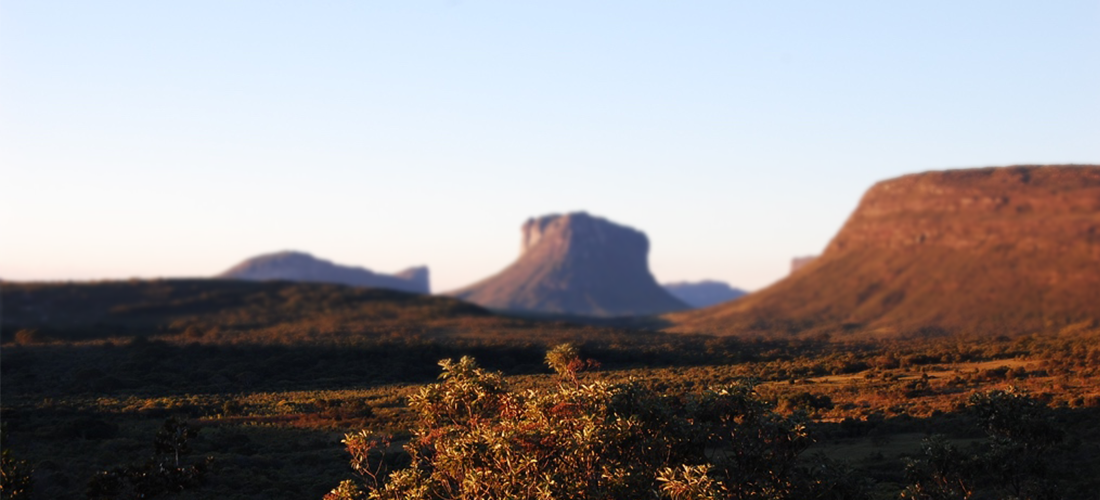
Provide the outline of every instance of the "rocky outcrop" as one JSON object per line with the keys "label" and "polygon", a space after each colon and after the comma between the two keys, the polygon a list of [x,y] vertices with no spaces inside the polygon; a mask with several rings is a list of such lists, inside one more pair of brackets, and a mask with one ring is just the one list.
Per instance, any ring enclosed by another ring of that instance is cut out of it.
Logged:
{"label": "rocky outcrop", "polygon": [[215,277],[222,278],[261,281],[278,280],[342,284],[359,287],[382,288],[414,293],[428,294],[430,290],[428,267],[414,267],[393,275],[379,274],[363,268],[338,265],[326,260],[318,259],[307,253],[290,251],[254,256]]}
{"label": "rocky outcrop", "polygon": [[942,333],[1004,334],[1055,331],[1100,325],[1100,166],[1019,166],[921,173],[881,182],[872,187],[821,256],[779,283],[729,304],[695,312],[668,315],[672,330],[754,335],[784,335],[821,333],[896,336]]}
{"label": "rocky outcrop", "polygon": [[747,294],[744,290],[730,287],[727,283],[710,280],[706,280],[698,282],[685,282],[669,283],[662,285],[672,295],[694,308],[700,308],[707,307],[739,298]]}
{"label": "rocky outcrop", "polygon": [[496,275],[473,285],[449,294],[491,309],[568,315],[611,316],[648,315],[686,309],[686,305],[659,286],[649,271],[647,260],[649,241],[643,233],[582,212],[563,215],[552,215],[529,220],[522,226],[521,255],[514,263]]}

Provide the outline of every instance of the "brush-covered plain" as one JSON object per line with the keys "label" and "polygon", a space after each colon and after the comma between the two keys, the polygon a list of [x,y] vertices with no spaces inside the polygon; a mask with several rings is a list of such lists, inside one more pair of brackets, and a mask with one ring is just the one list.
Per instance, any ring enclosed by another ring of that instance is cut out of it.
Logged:
{"label": "brush-covered plain", "polygon": [[[3,284],[2,408],[5,461],[28,469],[34,498],[86,498],[97,474],[149,461],[167,419],[178,416],[197,429],[179,463],[190,465],[214,458],[199,483],[173,495],[178,498],[321,498],[353,475],[343,440],[365,428],[374,436],[390,436],[394,469],[410,458],[402,449],[423,427],[422,416],[408,403],[440,377],[439,360],[472,356],[487,373],[498,372],[509,393],[557,395],[563,380],[545,365],[547,350],[568,342],[581,357],[599,362],[577,376],[579,384],[631,385],[659,396],[689,400],[723,387],[752,385],[752,398],[780,419],[802,419],[806,426],[805,449],[799,450],[795,464],[836,463],[867,481],[857,486],[870,498],[927,498],[961,493],[934,489],[935,484],[963,481],[973,498],[999,498],[998,482],[977,461],[997,447],[999,436],[983,425],[980,398],[991,393],[1023,395],[1062,437],[1043,450],[1040,482],[1057,498],[1089,498],[1100,486],[1100,371],[1100,328],[1081,324],[1060,331],[1007,336],[937,337],[848,342],[827,338],[761,339],[661,333],[606,324],[588,325],[503,317],[452,299],[323,285],[202,281],[80,284]],[[930,457],[954,457],[972,477],[957,479],[929,469]],[[695,491],[683,481],[703,481],[687,472],[669,479],[686,490],[654,490],[653,496]],[[1022,492],[1038,499],[1036,482]]]}

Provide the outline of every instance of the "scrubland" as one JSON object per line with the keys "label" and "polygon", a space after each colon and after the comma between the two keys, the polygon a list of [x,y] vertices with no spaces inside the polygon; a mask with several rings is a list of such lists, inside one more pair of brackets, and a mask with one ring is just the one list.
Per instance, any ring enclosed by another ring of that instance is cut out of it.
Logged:
{"label": "scrubland", "polygon": [[[201,483],[173,495],[177,498],[321,498],[353,475],[342,440],[361,430],[392,437],[391,462],[400,465],[404,446],[423,428],[423,417],[408,402],[441,375],[439,360],[472,356],[488,372],[500,371],[509,392],[555,395],[563,380],[544,363],[547,350],[564,342],[576,346],[581,357],[600,363],[578,375],[579,384],[631,385],[670,398],[693,398],[724,387],[752,386],[752,397],[780,418],[806,422],[806,445],[797,455],[800,465],[828,459],[859,479],[868,498],[922,498],[911,493],[931,435],[969,458],[995,441],[974,409],[973,398],[997,390],[1025,395],[1042,406],[1042,418],[1065,436],[1045,450],[1045,479],[1057,485],[1057,498],[1091,498],[1100,485],[1100,331],[1092,327],[1000,337],[968,336],[850,341],[831,339],[750,339],[688,335],[501,317],[457,301],[322,286],[238,284],[180,292],[178,284],[141,282],[152,290],[110,301],[104,291],[59,286],[45,295],[5,284],[4,342],[1,353],[4,450],[31,470],[34,498],[85,498],[95,474],[147,460],[166,419],[177,416],[198,429],[183,460],[187,464],[214,458]],[[103,301],[98,306],[71,307],[64,297],[83,293]],[[81,312],[58,320],[51,307]],[[56,319],[28,321],[31,313]],[[979,488],[973,499],[991,494]],[[133,293],[119,284],[118,295]]]}

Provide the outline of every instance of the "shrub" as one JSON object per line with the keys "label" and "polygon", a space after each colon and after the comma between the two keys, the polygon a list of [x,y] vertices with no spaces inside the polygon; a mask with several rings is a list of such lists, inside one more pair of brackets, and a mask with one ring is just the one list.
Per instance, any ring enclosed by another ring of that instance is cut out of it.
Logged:
{"label": "shrub", "polygon": [[818,410],[831,410],[834,406],[831,396],[825,394],[817,395],[808,392],[802,391],[784,398],[780,402],[780,409],[790,412],[802,410],[801,411],[812,412]]}
{"label": "shrub", "polygon": [[1062,441],[1065,433],[1054,425],[1051,411],[1042,402],[1015,388],[993,390],[972,395],[966,405],[987,434],[988,442],[969,453],[964,453],[939,435],[925,440],[920,457],[908,461],[906,472],[911,483],[901,496],[907,499],[938,500],[994,497],[1033,500],[1060,498],[1050,470],[1051,450]]}
{"label": "shrub", "polygon": [[[814,493],[823,484],[835,491],[847,476],[821,477],[832,468],[798,466],[798,456],[811,443],[802,417],[782,417],[757,397],[750,382],[688,395],[662,395],[633,382],[618,384],[580,379],[578,372],[593,365],[581,361],[575,348],[560,345],[548,354],[547,363],[559,374],[559,384],[552,390],[510,391],[501,375],[481,369],[472,358],[440,361],[442,382],[426,386],[408,401],[419,421],[404,449],[410,464],[391,471],[387,440],[366,431],[348,435],[344,441],[359,479],[343,482],[326,496],[326,500],[381,499],[423,499],[650,498],[699,499],[715,497],[745,499],[831,498]],[[847,487],[848,498],[861,498],[859,487]]]}
{"label": "shrub", "polygon": [[970,499],[974,492],[973,476],[977,467],[977,459],[961,451],[942,436],[937,435],[924,440],[920,454],[916,458],[908,460],[906,467],[906,475],[911,483],[901,495],[903,499],[930,500]]}
{"label": "shrub", "polygon": [[32,345],[50,342],[47,336],[37,330],[29,329],[23,329],[16,332],[14,336],[14,343],[22,345]]}
{"label": "shrub", "polygon": [[209,457],[192,465],[181,464],[181,458],[190,452],[189,441],[197,435],[199,428],[189,425],[186,421],[176,418],[169,418],[158,432],[154,440],[154,454],[152,458],[142,463],[118,467],[97,473],[88,484],[87,497],[94,499],[136,499],[150,498],[171,492],[177,492],[192,488],[201,483],[213,459]]}
{"label": "shrub", "polygon": [[21,499],[30,498],[33,485],[32,476],[33,470],[27,462],[14,457],[7,441],[8,432],[6,421],[0,425],[0,475],[0,497],[10,499]]}

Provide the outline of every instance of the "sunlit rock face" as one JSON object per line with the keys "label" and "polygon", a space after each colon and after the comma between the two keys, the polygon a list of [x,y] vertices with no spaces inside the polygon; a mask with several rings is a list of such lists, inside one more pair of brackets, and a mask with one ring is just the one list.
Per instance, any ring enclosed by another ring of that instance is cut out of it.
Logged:
{"label": "sunlit rock face", "polygon": [[492,309],[528,312],[596,316],[622,316],[655,314],[684,309],[689,307],[659,286],[648,269],[649,241],[643,233],[582,212],[531,218],[522,226],[521,255],[515,262],[499,273],[478,283],[449,294]]}
{"label": "sunlit rock face", "polygon": [[1066,331],[1100,325],[1100,166],[1022,166],[926,172],[879,182],[866,192],[856,210],[821,255],[776,284],[729,304],[694,312],[669,314],[670,330],[756,336],[824,335],[841,336],[906,336],[955,333],[989,335]]}
{"label": "sunlit rock face", "polygon": [[290,251],[261,255],[246,260],[223,273],[219,274],[216,278],[251,280],[258,281],[279,280],[341,284],[360,287],[381,288],[407,292],[426,294],[430,292],[428,267],[414,267],[392,275],[376,273],[364,268],[339,265],[326,260],[319,259],[307,253]]}

